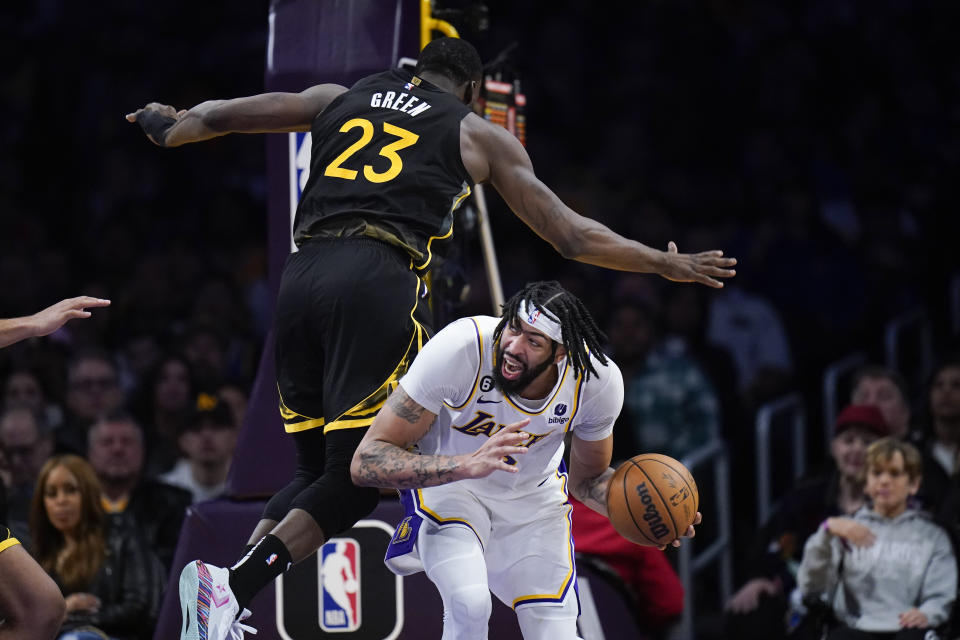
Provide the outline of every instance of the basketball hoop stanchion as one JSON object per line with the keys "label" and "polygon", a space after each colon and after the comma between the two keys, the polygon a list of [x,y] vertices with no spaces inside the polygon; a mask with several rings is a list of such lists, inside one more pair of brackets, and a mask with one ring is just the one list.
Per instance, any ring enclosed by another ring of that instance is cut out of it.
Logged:
{"label": "basketball hoop stanchion", "polygon": [[485,268],[487,274],[491,299],[495,316],[499,317],[501,313],[504,297],[493,240],[491,227],[482,184],[477,184],[473,190],[478,212],[478,223]]}
{"label": "basketball hoop stanchion", "polygon": [[432,17],[433,5],[432,0],[420,0],[421,50],[432,40],[432,31],[436,30],[450,37],[459,37],[459,33],[453,25],[446,21]]}
{"label": "basketball hoop stanchion", "polygon": [[[496,78],[486,75],[480,94],[481,115],[492,123],[505,128],[520,140],[521,144],[526,145],[525,95],[520,92],[520,84],[518,78],[512,82],[502,82],[498,71]],[[503,289],[496,256],[490,219],[483,186],[479,184],[474,186],[473,195],[476,204],[480,241],[494,314],[499,317],[504,301]],[[434,0],[420,0],[421,50],[432,40],[432,31],[438,31],[449,37],[460,37],[457,30],[450,22],[433,17]],[[501,54],[493,65],[502,64],[508,50]]]}
{"label": "basketball hoop stanchion", "polygon": [[[505,128],[520,140],[521,144],[526,145],[526,124],[524,110],[526,103],[525,95],[521,93],[519,79],[510,84],[487,76],[481,94],[482,116],[492,123]],[[474,194],[477,205],[481,245],[495,317],[500,315],[504,299],[501,280],[493,241],[492,230],[484,193],[483,184],[475,187]]]}

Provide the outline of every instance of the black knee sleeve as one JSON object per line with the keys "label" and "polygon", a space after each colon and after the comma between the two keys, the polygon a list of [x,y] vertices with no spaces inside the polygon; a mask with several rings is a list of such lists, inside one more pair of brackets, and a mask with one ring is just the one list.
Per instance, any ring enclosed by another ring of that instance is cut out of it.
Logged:
{"label": "black knee sleeve", "polygon": [[350,464],[354,453],[367,428],[354,428],[330,431],[324,435],[321,429],[308,430],[294,435],[298,453],[298,467],[295,479],[271,499],[264,512],[264,518],[281,521],[291,509],[301,509],[309,513],[319,525],[327,538],[340,534],[371,513],[378,504],[380,495],[379,489],[354,485],[350,476]]}
{"label": "black knee sleeve", "polygon": [[322,529],[327,539],[343,532],[350,528],[359,520],[369,515],[378,505],[380,494],[379,489],[368,487],[358,487],[352,483],[348,475],[337,474],[328,472],[309,487],[300,493],[292,503],[291,508],[303,509],[311,515]]}

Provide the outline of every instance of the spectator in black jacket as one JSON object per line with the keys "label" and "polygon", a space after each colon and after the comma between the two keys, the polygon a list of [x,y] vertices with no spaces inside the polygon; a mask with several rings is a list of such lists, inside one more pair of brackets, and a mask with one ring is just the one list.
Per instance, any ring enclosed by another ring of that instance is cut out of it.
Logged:
{"label": "spectator in black jacket", "polygon": [[144,454],[144,437],[140,426],[129,415],[114,414],[103,418],[94,424],[89,433],[88,458],[97,475],[102,487],[102,507],[107,514],[126,513],[138,525],[148,543],[164,565],[165,573],[169,571],[187,507],[193,502],[189,491],[143,476]]}
{"label": "spectator in black jacket", "polygon": [[926,396],[929,423],[926,442],[920,446],[923,459],[923,479],[917,497],[923,508],[934,514],[940,513],[953,477],[960,473],[960,360],[948,360],[936,366]]}
{"label": "spectator in black jacket", "polygon": [[140,640],[153,622],[151,600],[157,589],[154,582],[157,578],[149,549],[133,528],[116,529],[107,525],[100,504],[100,487],[95,472],[86,460],[71,454],[52,457],[42,468],[31,509],[31,528],[36,558],[61,589],[66,599],[67,616],[61,628],[61,638],[95,637],[98,632],[116,640]]}

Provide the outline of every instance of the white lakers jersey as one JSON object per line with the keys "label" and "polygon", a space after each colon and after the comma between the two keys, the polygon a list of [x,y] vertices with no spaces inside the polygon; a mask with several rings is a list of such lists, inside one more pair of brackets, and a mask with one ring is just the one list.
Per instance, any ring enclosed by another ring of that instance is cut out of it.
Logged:
{"label": "white lakers jersey", "polygon": [[618,367],[610,360],[604,366],[591,354],[591,361],[598,374],[585,381],[585,371],[576,376],[566,357],[558,365],[558,382],[546,397],[536,400],[521,399],[501,392],[494,383],[494,355],[493,332],[500,319],[487,316],[474,316],[451,323],[427,342],[400,382],[406,394],[438,418],[417,446],[421,454],[459,455],[472,453],[504,426],[529,417],[531,422],[523,429],[530,436],[525,442],[527,452],[506,461],[517,466],[517,474],[496,471],[486,478],[460,481],[477,493],[532,490],[555,474],[562,459],[565,435],[571,431],[584,440],[600,440],[610,435],[623,403],[623,379]]}

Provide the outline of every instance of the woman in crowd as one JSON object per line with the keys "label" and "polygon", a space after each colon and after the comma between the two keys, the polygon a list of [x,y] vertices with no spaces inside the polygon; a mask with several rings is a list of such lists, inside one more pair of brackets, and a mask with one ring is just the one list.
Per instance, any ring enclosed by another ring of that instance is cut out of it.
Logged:
{"label": "woman in crowd", "polygon": [[93,469],[87,461],[74,454],[51,457],[41,470],[31,509],[31,529],[36,559],[55,581],[65,596],[67,616],[61,628],[60,640],[90,640],[95,639],[135,640],[148,637],[157,591],[148,549],[134,531],[120,523],[108,526],[100,505],[100,486]]}

